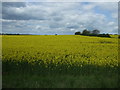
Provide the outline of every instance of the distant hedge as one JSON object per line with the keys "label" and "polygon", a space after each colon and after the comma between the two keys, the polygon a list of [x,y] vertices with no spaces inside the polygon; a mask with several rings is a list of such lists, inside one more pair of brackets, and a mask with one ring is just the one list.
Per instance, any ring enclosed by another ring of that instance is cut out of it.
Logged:
{"label": "distant hedge", "polygon": [[112,37],[108,34],[100,34],[96,36],[101,37],[107,37],[111,38]]}
{"label": "distant hedge", "polygon": [[89,34],[84,36],[93,36],[102,37],[106,37],[110,38],[112,37],[108,34]]}

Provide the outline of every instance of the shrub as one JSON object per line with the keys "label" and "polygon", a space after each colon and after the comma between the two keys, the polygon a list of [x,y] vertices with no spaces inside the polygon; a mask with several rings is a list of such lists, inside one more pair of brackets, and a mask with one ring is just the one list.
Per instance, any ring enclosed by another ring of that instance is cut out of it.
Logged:
{"label": "shrub", "polygon": [[100,34],[96,36],[101,37],[110,37],[108,38],[112,37],[108,34]]}
{"label": "shrub", "polygon": [[80,32],[75,32],[75,35],[80,35],[82,33]]}

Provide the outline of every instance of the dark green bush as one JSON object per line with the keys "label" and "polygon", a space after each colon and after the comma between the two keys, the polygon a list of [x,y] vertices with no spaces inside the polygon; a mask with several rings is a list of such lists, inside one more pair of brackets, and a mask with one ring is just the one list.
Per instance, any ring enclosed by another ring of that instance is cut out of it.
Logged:
{"label": "dark green bush", "polygon": [[110,37],[108,38],[112,37],[108,34],[100,34],[96,36],[101,37]]}

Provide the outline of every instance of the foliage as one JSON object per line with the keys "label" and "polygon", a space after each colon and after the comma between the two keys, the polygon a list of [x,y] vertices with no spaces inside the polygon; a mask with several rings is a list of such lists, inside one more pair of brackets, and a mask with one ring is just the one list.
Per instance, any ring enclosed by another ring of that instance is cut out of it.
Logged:
{"label": "foliage", "polygon": [[108,38],[112,37],[108,34],[99,34],[98,37],[110,37]]}
{"label": "foliage", "polygon": [[80,35],[82,33],[80,32],[75,32],[75,35]]}
{"label": "foliage", "polygon": [[85,35],[89,35],[91,32],[87,30],[83,30],[82,34]]}
{"label": "foliage", "polygon": [[99,34],[100,32],[100,31],[96,29],[97,30],[93,30],[92,33],[93,34]]}
{"label": "foliage", "polygon": [[75,32],[75,35],[79,35],[92,36],[103,37],[107,37],[111,38],[112,37],[108,34],[100,34],[99,35],[100,31],[96,29],[96,30],[91,31],[84,29],[86,30],[83,30],[82,34],[79,32]]}

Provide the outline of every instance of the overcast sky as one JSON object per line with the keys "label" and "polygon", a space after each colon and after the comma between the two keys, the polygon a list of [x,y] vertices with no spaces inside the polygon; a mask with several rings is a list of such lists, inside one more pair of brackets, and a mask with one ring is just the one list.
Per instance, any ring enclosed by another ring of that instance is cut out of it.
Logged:
{"label": "overcast sky", "polygon": [[2,32],[5,33],[10,33],[37,34],[42,34],[40,35],[49,34],[53,34],[57,33],[57,34],[62,35],[75,34],[73,33],[77,31],[81,31],[81,32],[85,29],[92,30],[96,29],[100,30],[101,33],[114,33],[112,34],[118,33],[118,3],[116,2],[78,2],[74,3],[64,2],[56,2],[58,3],[52,2],[8,2],[3,2],[2,5]]}

